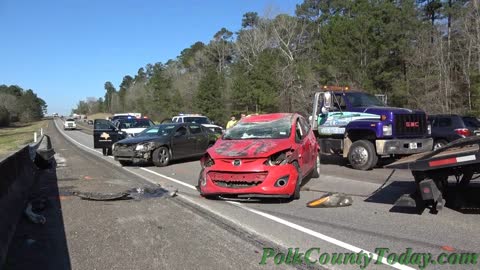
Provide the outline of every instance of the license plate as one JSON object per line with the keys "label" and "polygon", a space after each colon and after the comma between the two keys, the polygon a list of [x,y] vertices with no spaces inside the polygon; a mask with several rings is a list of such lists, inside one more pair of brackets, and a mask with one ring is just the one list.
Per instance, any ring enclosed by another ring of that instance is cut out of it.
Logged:
{"label": "license plate", "polygon": [[417,149],[417,143],[409,143],[409,149]]}

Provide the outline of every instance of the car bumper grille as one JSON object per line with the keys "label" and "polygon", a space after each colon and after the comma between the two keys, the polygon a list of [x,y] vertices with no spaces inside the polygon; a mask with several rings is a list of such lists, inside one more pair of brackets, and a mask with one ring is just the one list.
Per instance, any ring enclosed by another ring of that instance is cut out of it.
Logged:
{"label": "car bumper grille", "polygon": [[236,189],[243,188],[255,187],[262,183],[265,179],[268,173],[229,173],[211,172],[207,175],[212,181],[215,185],[221,187],[232,188]]}

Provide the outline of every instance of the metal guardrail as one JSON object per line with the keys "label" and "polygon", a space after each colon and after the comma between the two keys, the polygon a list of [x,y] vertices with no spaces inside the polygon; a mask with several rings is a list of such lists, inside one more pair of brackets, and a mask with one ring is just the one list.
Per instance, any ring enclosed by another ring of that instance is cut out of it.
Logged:
{"label": "metal guardrail", "polygon": [[10,242],[16,230],[16,227],[26,207],[30,189],[34,184],[38,177],[37,170],[48,168],[54,159],[54,150],[49,136],[44,134],[35,142],[25,146],[16,152],[11,154],[4,159],[0,161],[0,261],[0,270],[4,264]]}

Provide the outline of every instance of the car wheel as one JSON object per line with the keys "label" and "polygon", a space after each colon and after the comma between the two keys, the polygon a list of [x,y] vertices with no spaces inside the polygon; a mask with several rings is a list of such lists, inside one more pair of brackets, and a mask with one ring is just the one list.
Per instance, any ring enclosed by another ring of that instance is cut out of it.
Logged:
{"label": "car wheel", "polygon": [[302,182],[301,169],[298,163],[296,161],[292,163],[295,167],[297,171],[297,179],[294,193],[292,197],[292,199],[297,200],[300,198],[300,191]]}
{"label": "car wheel", "polygon": [[434,145],[433,150],[436,150],[446,145],[447,143],[448,145],[448,142],[444,140],[440,139],[441,140],[436,140],[434,141]]}
{"label": "car wheel", "polygon": [[159,167],[163,167],[168,165],[170,161],[171,156],[170,155],[169,149],[166,147],[158,147],[153,153],[152,160],[155,166]]}
{"label": "car wheel", "polygon": [[348,159],[351,165],[354,169],[361,170],[368,170],[372,168],[376,165],[378,161],[378,157],[376,153],[374,145],[369,141],[364,140],[360,140],[354,142],[350,147],[348,155]]}
{"label": "car wheel", "polygon": [[312,173],[311,177],[313,178],[317,178],[320,177],[320,164],[321,156],[319,152],[318,151],[317,156],[314,167]]}
{"label": "car wheel", "polygon": [[124,160],[119,160],[119,163],[123,166],[130,166],[132,165],[132,161]]}

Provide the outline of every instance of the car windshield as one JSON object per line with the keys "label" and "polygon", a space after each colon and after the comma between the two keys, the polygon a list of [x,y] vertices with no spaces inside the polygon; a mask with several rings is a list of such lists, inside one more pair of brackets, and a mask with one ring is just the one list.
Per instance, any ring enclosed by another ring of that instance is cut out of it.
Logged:
{"label": "car windshield", "polygon": [[160,125],[151,127],[146,129],[137,135],[138,137],[142,136],[149,137],[153,137],[160,136],[158,137],[166,136],[170,135],[174,129],[175,127],[175,125],[171,125],[165,124],[167,125]]}
{"label": "car windshield", "polygon": [[463,120],[466,126],[466,127],[473,128],[479,128],[480,126],[480,122],[477,118],[473,117],[463,117]]}
{"label": "car windshield", "polygon": [[223,139],[228,140],[256,139],[278,139],[289,138],[291,131],[291,125],[290,118],[282,118],[271,121],[265,122],[240,122],[229,130],[227,130],[223,138]]}
{"label": "car windshield", "polygon": [[209,124],[211,123],[209,119],[206,117],[184,117],[184,122],[194,123],[201,124]]}
{"label": "car windshield", "polygon": [[122,119],[118,120],[120,123],[120,129],[139,128],[147,128],[153,126],[154,124],[151,120],[147,119]]}
{"label": "car windshield", "polygon": [[384,103],[374,96],[370,94],[364,93],[348,93],[346,95],[352,107],[369,107],[376,106],[385,107]]}

